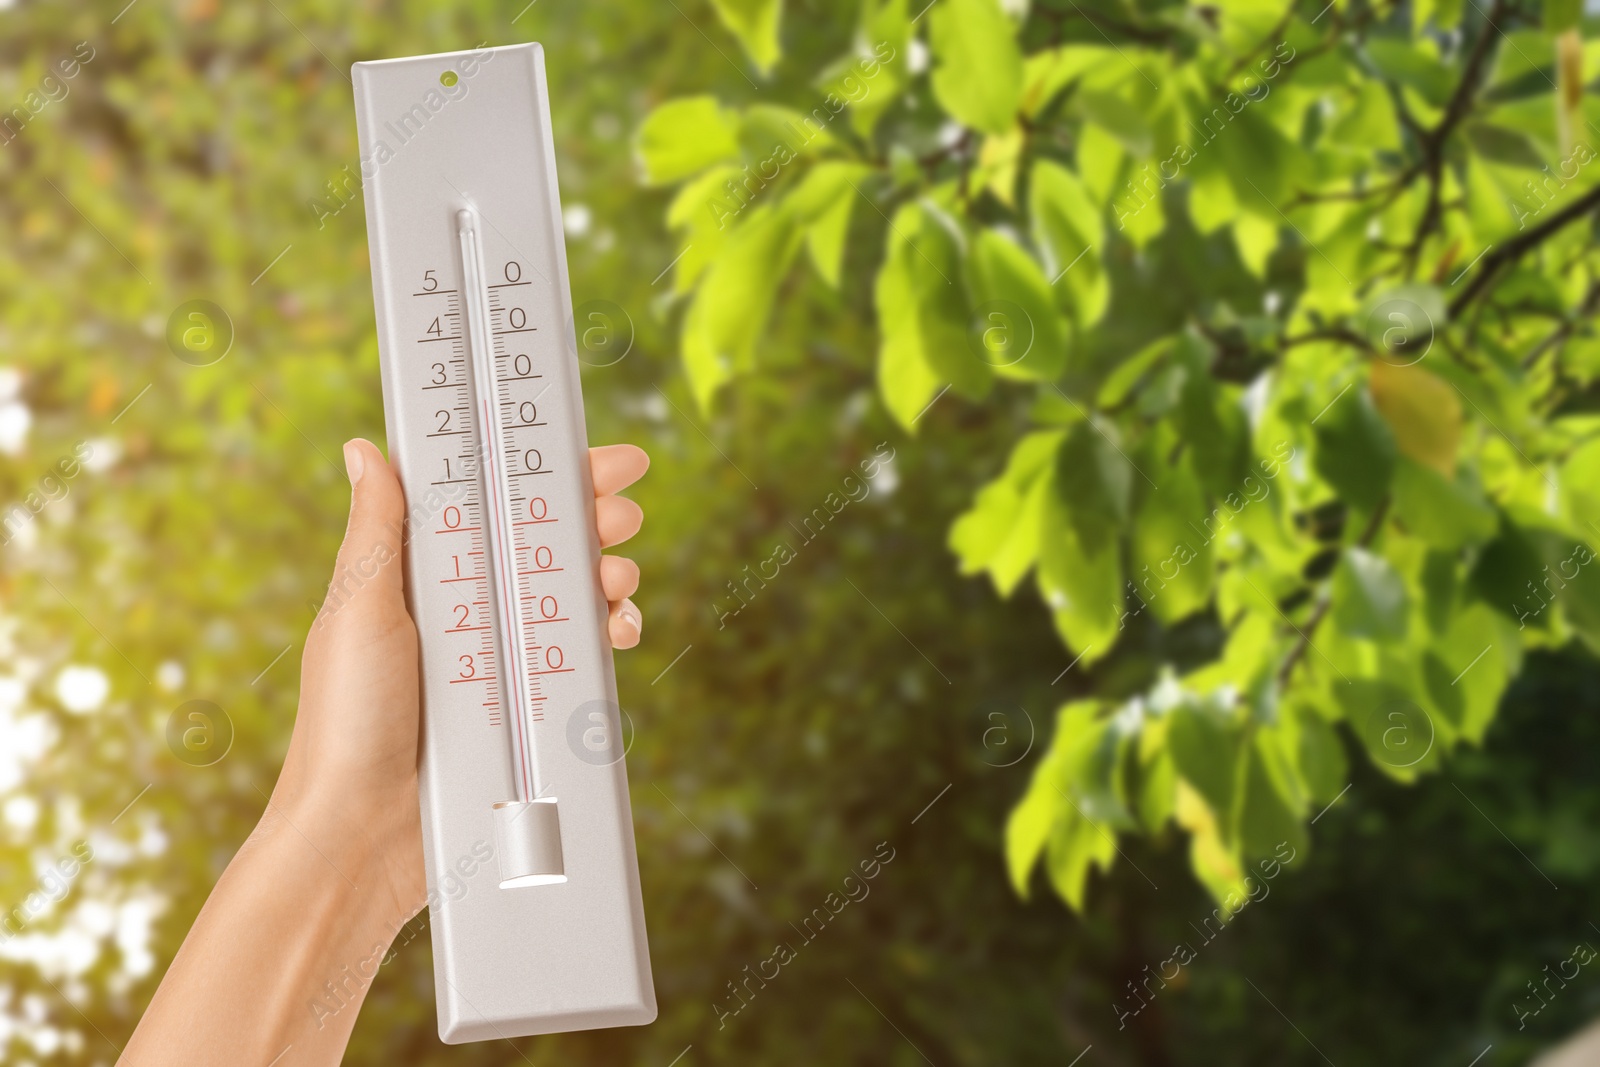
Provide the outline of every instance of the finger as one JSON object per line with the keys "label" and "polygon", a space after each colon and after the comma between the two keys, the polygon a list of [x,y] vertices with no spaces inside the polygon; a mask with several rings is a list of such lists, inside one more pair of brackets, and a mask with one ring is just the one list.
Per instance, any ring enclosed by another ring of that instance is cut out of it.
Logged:
{"label": "finger", "polygon": [[337,608],[352,603],[403,604],[402,589],[401,541],[403,526],[404,496],[397,477],[376,445],[358,438],[347,443],[344,449],[347,471],[353,487],[349,519],[324,606],[324,615],[330,606]]}
{"label": "finger", "polygon": [[632,559],[616,556],[602,556],[600,570],[601,583],[606,599],[611,602],[616,602],[632,595],[638,589],[640,573],[638,565]]}
{"label": "finger", "polygon": [[616,494],[636,481],[648,470],[649,458],[639,446],[621,444],[590,448],[591,473],[596,497]]}
{"label": "finger", "polygon": [[643,522],[643,512],[639,505],[625,497],[605,496],[596,500],[596,518],[601,547],[609,547],[625,541],[638,532]]}
{"label": "finger", "polygon": [[608,625],[609,634],[614,648],[621,649],[631,648],[638,644],[642,630],[642,620],[639,611],[630,599],[624,599],[619,602],[611,604]]}

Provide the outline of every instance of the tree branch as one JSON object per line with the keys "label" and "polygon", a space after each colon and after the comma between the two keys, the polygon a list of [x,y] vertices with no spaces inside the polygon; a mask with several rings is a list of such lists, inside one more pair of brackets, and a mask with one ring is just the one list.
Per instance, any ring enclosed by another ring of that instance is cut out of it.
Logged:
{"label": "tree branch", "polygon": [[1545,353],[1558,347],[1568,339],[1584,320],[1593,315],[1600,306],[1600,282],[1593,282],[1572,317],[1565,320],[1524,358],[1522,365],[1524,370],[1531,369]]}
{"label": "tree branch", "polygon": [[1368,340],[1350,329],[1341,326],[1309,330],[1301,334],[1282,337],[1279,342],[1280,346],[1286,348],[1318,341],[1334,341],[1349,345],[1370,353],[1373,347]]}
{"label": "tree branch", "polygon": [[1104,36],[1104,31],[1108,29],[1123,35],[1129,39],[1150,44],[1168,46],[1181,35],[1175,29],[1165,26],[1153,27],[1135,23],[1121,21],[1100,13],[1086,11],[1074,5],[1075,12],[1069,12],[1041,5],[1035,9],[1035,13],[1053,23],[1058,35],[1067,20],[1076,16],[1094,27]]}
{"label": "tree branch", "polygon": [[1546,220],[1486,254],[1479,272],[1467,283],[1466,287],[1450,304],[1449,311],[1452,319],[1456,318],[1481,292],[1500,269],[1513,263],[1567,225],[1600,208],[1600,185],[1596,185],[1581,197],[1566,206]]}
{"label": "tree branch", "polygon": [[[1290,651],[1279,671],[1279,689],[1286,688],[1294,668],[1305,655],[1311,643],[1312,636],[1332,607],[1332,596],[1328,595],[1319,600],[1300,634],[1300,639]],[[1356,542],[1357,547],[1368,548],[1381,528],[1389,508],[1390,498],[1386,495],[1379,503]]]}
{"label": "tree branch", "polygon": [[1445,141],[1470,110],[1474,95],[1496,38],[1500,32],[1497,22],[1505,13],[1505,0],[1495,0],[1485,17],[1485,23],[1464,63],[1461,79],[1438,124],[1418,139],[1422,154],[1421,168],[1427,175],[1429,183],[1428,201],[1406,256],[1408,275],[1414,272],[1416,260],[1427,237],[1439,226],[1442,210],[1440,202]]}
{"label": "tree branch", "polygon": [[1222,80],[1224,85],[1229,82],[1239,73],[1248,67],[1274,43],[1283,41],[1288,27],[1300,7],[1300,0],[1291,0],[1280,20],[1266,38],[1252,50],[1240,56],[1229,68]]}

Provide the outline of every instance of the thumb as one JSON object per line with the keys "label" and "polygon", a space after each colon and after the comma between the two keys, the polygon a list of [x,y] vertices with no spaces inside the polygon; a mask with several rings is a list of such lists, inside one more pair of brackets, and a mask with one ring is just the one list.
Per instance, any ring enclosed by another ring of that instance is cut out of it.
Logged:
{"label": "thumb", "polygon": [[351,604],[366,605],[381,610],[403,603],[401,549],[404,531],[404,495],[395,473],[376,446],[363,439],[353,439],[344,446],[344,455],[352,489],[352,502],[346,531],[319,620]]}

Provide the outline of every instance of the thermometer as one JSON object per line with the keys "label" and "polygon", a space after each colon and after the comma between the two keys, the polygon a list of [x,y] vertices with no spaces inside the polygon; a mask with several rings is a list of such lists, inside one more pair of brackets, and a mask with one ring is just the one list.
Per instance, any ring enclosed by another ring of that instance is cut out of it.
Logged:
{"label": "thermometer", "polygon": [[655,1012],[604,597],[541,46],[522,45],[355,64],[354,84],[388,441],[406,496],[406,593],[421,638],[422,728],[420,788],[440,1035],[449,1043],[650,1022]]}

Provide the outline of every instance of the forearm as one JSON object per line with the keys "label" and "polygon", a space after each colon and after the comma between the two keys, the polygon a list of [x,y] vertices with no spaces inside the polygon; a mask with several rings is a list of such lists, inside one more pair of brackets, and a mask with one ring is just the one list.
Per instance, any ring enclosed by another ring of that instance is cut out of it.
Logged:
{"label": "forearm", "polygon": [[372,842],[360,834],[341,834],[337,812],[310,806],[289,812],[274,803],[229,866],[197,918],[119,1063],[136,1067],[181,1067],[233,1063],[281,1066],[339,1064],[362,1000],[397,930],[415,911],[394,900]]}

